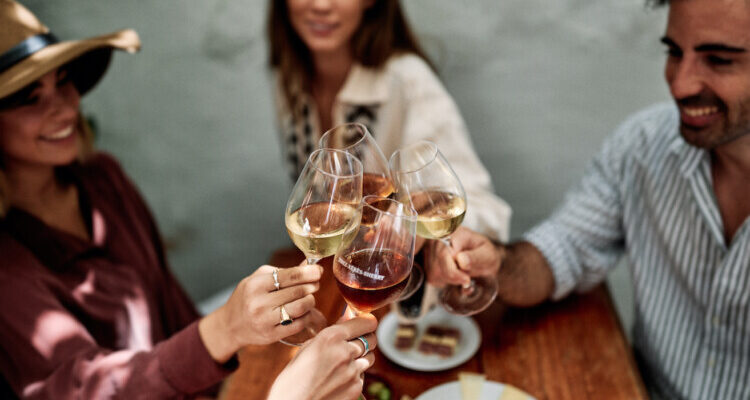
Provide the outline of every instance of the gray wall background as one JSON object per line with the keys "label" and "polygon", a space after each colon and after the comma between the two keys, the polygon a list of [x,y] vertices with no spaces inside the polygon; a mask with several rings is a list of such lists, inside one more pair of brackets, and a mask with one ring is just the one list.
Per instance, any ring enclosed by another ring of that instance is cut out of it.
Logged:
{"label": "gray wall background", "polygon": [[[236,282],[266,261],[272,249],[290,245],[283,223],[283,212],[291,184],[283,171],[273,115],[264,30],[267,0],[141,0],[137,1],[91,0],[21,0],[62,39],[81,38],[131,26],[140,33],[144,49],[135,56],[118,52],[103,83],[84,99],[84,110],[97,120],[100,133],[97,146],[116,155],[145,195],[168,242],[171,267],[196,301]],[[670,98],[662,77],[663,50],[658,41],[664,30],[666,10],[647,10],[643,0],[403,0],[408,17],[462,111],[481,159],[492,174],[497,192],[514,207],[513,234],[516,238],[551,212],[569,186],[575,183],[606,135],[629,114],[649,104]],[[620,266],[609,280],[626,324],[631,320],[629,277]]]}

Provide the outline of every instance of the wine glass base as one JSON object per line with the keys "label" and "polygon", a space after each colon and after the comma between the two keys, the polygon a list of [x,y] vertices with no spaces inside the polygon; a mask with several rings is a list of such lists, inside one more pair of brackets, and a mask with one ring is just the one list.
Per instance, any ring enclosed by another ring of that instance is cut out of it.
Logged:
{"label": "wine glass base", "polygon": [[461,315],[473,315],[483,311],[491,305],[497,296],[497,283],[494,278],[486,277],[473,277],[473,288],[467,289],[459,285],[450,285],[445,287],[439,294],[439,300],[442,306],[450,313]]}

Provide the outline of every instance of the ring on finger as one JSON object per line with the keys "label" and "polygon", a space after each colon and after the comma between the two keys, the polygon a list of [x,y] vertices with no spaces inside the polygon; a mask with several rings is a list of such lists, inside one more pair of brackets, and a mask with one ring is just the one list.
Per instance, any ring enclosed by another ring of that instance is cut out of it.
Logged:
{"label": "ring on finger", "polygon": [[280,311],[281,315],[280,324],[284,326],[291,324],[293,320],[288,313],[284,305],[280,305]]}
{"label": "ring on finger", "polygon": [[363,334],[362,336],[358,336],[356,339],[360,340],[364,346],[364,348],[363,353],[358,357],[360,358],[364,357],[369,353],[370,349],[369,343]]}
{"label": "ring on finger", "polygon": [[280,288],[280,283],[278,279],[278,268],[274,268],[272,272],[272,278],[273,276],[275,290],[278,291]]}

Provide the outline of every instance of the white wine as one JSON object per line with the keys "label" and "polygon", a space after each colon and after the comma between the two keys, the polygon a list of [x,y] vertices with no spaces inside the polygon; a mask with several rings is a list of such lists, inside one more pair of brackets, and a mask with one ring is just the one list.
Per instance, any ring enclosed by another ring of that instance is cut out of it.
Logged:
{"label": "white wine", "polygon": [[356,234],[359,226],[361,214],[359,208],[351,204],[341,203],[318,202],[312,203],[294,211],[286,217],[286,225],[288,233],[296,246],[309,258],[323,258],[332,255],[340,248],[349,244]]}
{"label": "white wine", "polygon": [[411,201],[414,208],[418,215],[417,220],[417,234],[422,237],[428,239],[441,239],[453,233],[460,225],[464,218],[466,210],[466,204],[463,198],[453,193],[438,191],[423,191],[411,194]]}

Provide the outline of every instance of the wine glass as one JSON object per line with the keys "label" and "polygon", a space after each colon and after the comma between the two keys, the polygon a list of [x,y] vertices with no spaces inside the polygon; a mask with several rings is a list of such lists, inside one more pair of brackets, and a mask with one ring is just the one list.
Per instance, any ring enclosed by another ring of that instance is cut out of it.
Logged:
{"label": "wine glass", "polygon": [[376,196],[365,196],[361,202],[363,218],[369,218],[374,223],[367,225],[361,225],[355,237],[347,246],[343,246],[335,255],[333,265],[333,272],[340,292],[351,309],[356,313],[364,313],[372,311],[397,300],[408,284],[413,262],[416,237],[417,214],[410,206],[392,199]]}
{"label": "wine glass", "polygon": [[334,127],[323,134],[319,141],[319,148],[339,149],[354,155],[363,163],[363,196],[372,195],[387,197],[394,191],[389,169],[388,162],[365,125],[358,123],[348,123]]}
{"label": "wine glass", "polygon": [[[327,148],[343,150],[357,157],[363,163],[363,196],[370,195],[384,197],[388,197],[393,193],[394,189],[390,173],[388,162],[380,148],[365,125],[358,123],[346,123],[335,127],[324,133],[319,141],[319,148]],[[424,273],[422,267],[414,264],[407,287],[402,293],[400,299],[408,298],[415,293],[424,281]],[[371,223],[365,215],[361,223],[366,226]]]}
{"label": "wine glass", "polygon": [[[285,214],[285,220],[287,231],[295,245],[304,253],[308,265],[317,263],[322,258],[333,255],[340,247],[348,245],[356,234],[361,220],[362,176],[362,165],[356,157],[344,151],[329,149],[320,149],[311,153],[293,189],[288,201]],[[325,321],[319,321],[298,334],[281,341],[288,344],[297,345],[312,337],[325,326]]]}
{"label": "wine glass", "polygon": [[[391,156],[390,167],[396,188],[396,198],[411,205],[418,213],[417,234],[423,238],[440,240],[445,246],[451,247],[449,236],[460,226],[466,211],[466,196],[462,184],[445,158],[434,143],[423,140],[398,150]],[[493,277],[473,277],[468,285],[447,285],[439,294],[440,301],[444,308],[450,312],[462,315],[471,315],[482,311],[490,305],[497,295],[497,283]]]}

